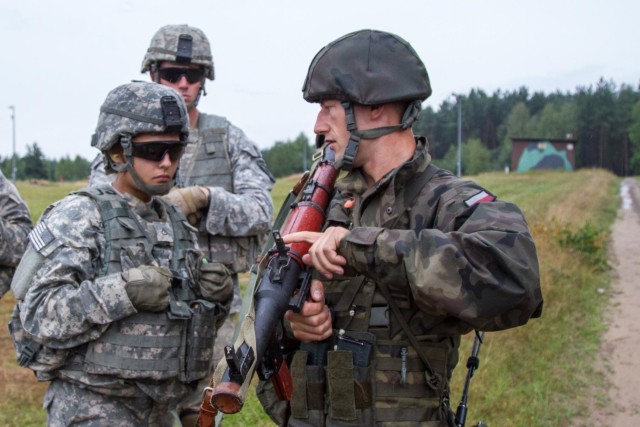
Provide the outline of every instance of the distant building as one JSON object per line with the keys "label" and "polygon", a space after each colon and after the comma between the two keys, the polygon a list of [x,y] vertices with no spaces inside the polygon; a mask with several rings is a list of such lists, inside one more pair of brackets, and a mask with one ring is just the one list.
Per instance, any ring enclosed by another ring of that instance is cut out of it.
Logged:
{"label": "distant building", "polygon": [[542,169],[562,169],[571,171],[575,170],[575,149],[576,139],[571,138],[563,139],[521,138],[512,138],[512,149],[511,170],[519,172]]}

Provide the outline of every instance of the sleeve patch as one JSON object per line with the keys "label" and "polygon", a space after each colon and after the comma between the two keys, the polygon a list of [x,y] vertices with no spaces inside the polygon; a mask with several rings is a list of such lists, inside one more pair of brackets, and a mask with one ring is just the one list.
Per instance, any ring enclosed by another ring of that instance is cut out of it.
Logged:
{"label": "sleeve patch", "polygon": [[493,202],[496,198],[496,197],[483,190],[473,196],[469,198],[464,202],[466,206],[470,207],[478,203],[489,202]]}
{"label": "sleeve patch", "polygon": [[44,222],[39,222],[29,235],[30,242],[38,252],[39,252],[56,238],[54,236],[50,231]]}

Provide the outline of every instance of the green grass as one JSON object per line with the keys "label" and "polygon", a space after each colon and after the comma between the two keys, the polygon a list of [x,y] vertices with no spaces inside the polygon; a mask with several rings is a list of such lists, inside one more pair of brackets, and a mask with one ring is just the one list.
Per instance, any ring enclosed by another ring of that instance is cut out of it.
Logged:
{"label": "green grass", "polygon": [[[571,426],[572,418],[584,413],[590,400],[606,404],[601,392],[606,385],[596,357],[602,333],[606,325],[603,312],[608,302],[609,271],[590,260],[594,253],[600,256],[606,251],[610,227],[615,217],[618,204],[618,178],[602,170],[581,170],[574,173],[552,172],[537,172],[507,175],[502,173],[484,174],[473,178],[502,199],[516,202],[524,212],[533,234],[538,251],[545,304],[542,318],[531,320],[527,326],[501,332],[487,333],[480,354],[480,367],[472,379],[468,408],[467,426],[484,419],[491,426]],[[5,327],[0,330],[0,426],[43,426],[44,415],[41,409],[43,386],[36,383],[29,371],[17,368]],[[84,183],[52,184],[37,186],[27,183],[18,183],[18,187],[31,209],[33,218],[37,218],[49,203],[62,197],[69,191],[81,187]],[[225,417],[224,426],[272,426],[251,390],[243,410],[238,414]],[[473,336],[464,336],[459,365],[455,372],[452,387],[452,406],[457,406],[466,372],[464,365],[469,354]],[[272,194],[276,210],[297,181],[297,177],[278,180]],[[0,322],[5,324],[13,299],[9,296],[0,301]]]}

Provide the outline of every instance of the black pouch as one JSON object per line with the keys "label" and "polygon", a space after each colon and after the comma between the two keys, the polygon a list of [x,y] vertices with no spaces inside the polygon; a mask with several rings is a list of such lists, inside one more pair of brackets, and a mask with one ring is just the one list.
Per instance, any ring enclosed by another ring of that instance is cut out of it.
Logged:
{"label": "black pouch", "polygon": [[341,350],[350,351],[353,355],[353,365],[357,367],[368,367],[371,363],[373,352],[375,338],[372,334],[364,332],[349,332],[349,335],[338,335],[337,340],[336,349]]}
{"label": "black pouch", "polygon": [[183,341],[185,350],[182,354],[184,354],[185,360],[183,365],[186,369],[181,374],[181,380],[185,382],[191,382],[203,378],[207,375],[211,359],[213,355],[213,346],[215,339],[216,330],[215,325],[219,310],[217,304],[204,300],[195,300],[190,306],[191,316],[187,322],[186,334]]}

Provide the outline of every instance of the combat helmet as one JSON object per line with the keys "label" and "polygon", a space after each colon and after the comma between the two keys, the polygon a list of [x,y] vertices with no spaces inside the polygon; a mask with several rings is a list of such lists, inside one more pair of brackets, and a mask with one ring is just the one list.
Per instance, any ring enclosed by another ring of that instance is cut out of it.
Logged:
{"label": "combat helmet", "polygon": [[[139,134],[148,133],[166,133],[173,132],[180,133],[180,141],[186,141],[189,133],[189,122],[186,106],[182,97],[179,93],[170,87],[150,82],[131,82],[117,87],[109,92],[101,107],[97,125],[92,140],[91,145],[99,149],[105,156],[105,171],[109,173],[129,171],[138,185],[150,194],[164,194],[169,190],[172,184],[152,186],[144,185],[133,168],[132,144],[131,139]],[[107,154],[108,150],[118,143],[122,145],[125,163],[119,164],[113,162]]]}
{"label": "combat helmet", "polygon": [[192,64],[201,65],[205,71],[204,76],[210,80],[214,80],[214,67],[209,40],[201,29],[184,25],[166,25],[159,29],[152,38],[150,45],[143,59],[141,72],[153,71],[157,71],[157,64],[162,61],[166,61],[180,63],[187,65]]}
{"label": "combat helmet", "polygon": [[[309,102],[320,102],[324,100],[333,99],[341,101],[346,113],[347,127],[352,134],[346,150],[342,168],[347,170],[351,168],[361,139],[373,139],[392,132],[409,128],[416,120],[421,108],[421,103],[431,95],[430,81],[424,64],[410,44],[395,34],[374,30],[359,30],[340,37],[320,50],[311,62],[302,90],[304,99]],[[394,102],[407,102],[401,125],[358,131],[351,104],[379,105]]]}

